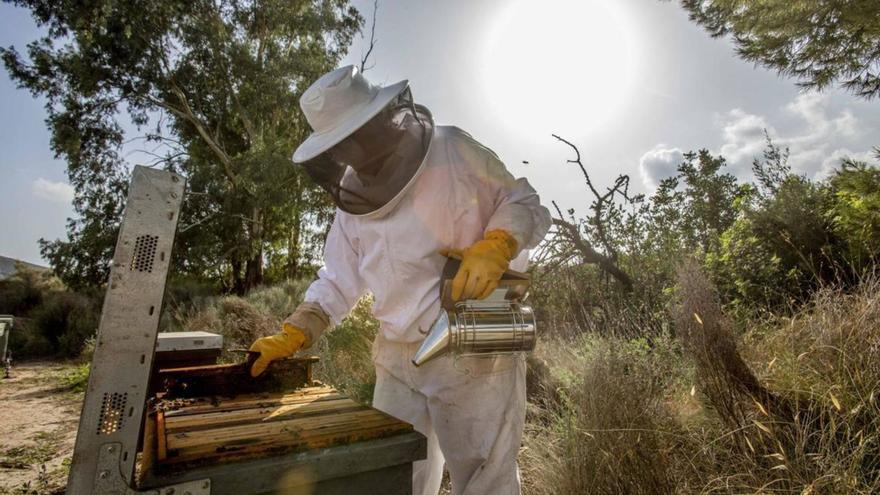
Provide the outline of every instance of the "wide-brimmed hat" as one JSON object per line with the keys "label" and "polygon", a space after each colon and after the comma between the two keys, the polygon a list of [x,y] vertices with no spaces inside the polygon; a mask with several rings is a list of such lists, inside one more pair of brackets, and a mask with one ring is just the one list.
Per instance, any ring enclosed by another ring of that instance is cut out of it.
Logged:
{"label": "wide-brimmed hat", "polygon": [[300,99],[300,105],[308,121],[314,132],[295,150],[292,158],[295,163],[301,163],[309,160],[329,149],[353,133],[375,116],[408,87],[408,80],[404,80],[383,88],[372,84],[352,64],[332,71],[320,77],[305,91]]}

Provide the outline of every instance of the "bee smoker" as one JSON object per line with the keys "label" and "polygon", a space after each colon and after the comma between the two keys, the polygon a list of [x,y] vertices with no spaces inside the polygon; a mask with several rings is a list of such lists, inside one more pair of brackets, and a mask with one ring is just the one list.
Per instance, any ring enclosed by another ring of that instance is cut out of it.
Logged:
{"label": "bee smoker", "polygon": [[509,270],[503,276],[498,288],[485,300],[469,300],[452,303],[451,298],[451,281],[458,269],[459,260],[451,258],[444,269],[443,282],[441,286],[441,302],[443,307],[439,316],[432,325],[424,341],[411,362],[417,367],[437,357],[448,354],[458,357],[473,356],[490,356],[506,354],[529,352],[535,348],[537,338],[535,318],[531,307],[522,303],[525,298],[530,280],[527,274]]}

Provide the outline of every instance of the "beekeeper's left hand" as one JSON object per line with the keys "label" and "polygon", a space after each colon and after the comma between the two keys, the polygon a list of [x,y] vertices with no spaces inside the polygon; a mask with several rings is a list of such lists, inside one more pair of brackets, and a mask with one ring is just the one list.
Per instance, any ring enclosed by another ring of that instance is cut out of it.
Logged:
{"label": "beekeeper's left hand", "polygon": [[260,338],[255,341],[250,348],[250,352],[259,352],[260,356],[251,367],[250,373],[253,378],[260,375],[268,366],[271,361],[288,357],[293,355],[302,347],[306,340],[306,337],[303,331],[295,326],[284,322],[282,332],[275,335]]}

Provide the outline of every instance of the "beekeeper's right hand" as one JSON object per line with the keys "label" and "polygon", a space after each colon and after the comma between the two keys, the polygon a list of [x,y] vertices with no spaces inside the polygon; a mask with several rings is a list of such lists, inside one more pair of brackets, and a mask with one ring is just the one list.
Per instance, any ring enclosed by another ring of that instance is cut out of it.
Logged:
{"label": "beekeeper's right hand", "polygon": [[252,377],[256,377],[262,373],[268,366],[271,361],[288,357],[293,355],[302,347],[306,340],[306,335],[302,330],[289,323],[285,322],[281,333],[274,335],[257,339],[250,348],[250,351],[260,353],[259,357],[254,363],[251,368],[250,373]]}

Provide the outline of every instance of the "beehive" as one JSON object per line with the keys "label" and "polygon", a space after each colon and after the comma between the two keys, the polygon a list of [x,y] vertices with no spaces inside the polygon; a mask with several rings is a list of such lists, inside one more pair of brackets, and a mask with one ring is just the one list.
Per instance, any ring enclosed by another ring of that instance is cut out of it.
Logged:
{"label": "beehive", "polygon": [[161,472],[190,469],[197,466],[251,459],[294,452],[299,452],[381,438],[412,431],[412,426],[382,412],[355,402],[328,386],[310,386],[286,393],[244,395],[228,399],[202,398],[177,401],[173,409],[156,411],[156,467]]}
{"label": "beehive", "polygon": [[210,480],[211,494],[378,493],[405,494],[410,492],[413,461],[425,458],[425,439],[407,423],[346,397],[334,388],[311,380],[311,366],[315,357],[272,362],[268,375],[256,380],[249,377],[246,365],[217,365],[164,370],[159,373],[160,390],[145,423],[142,455],[139,469],[140,489],[148,489],[193,480]]}

